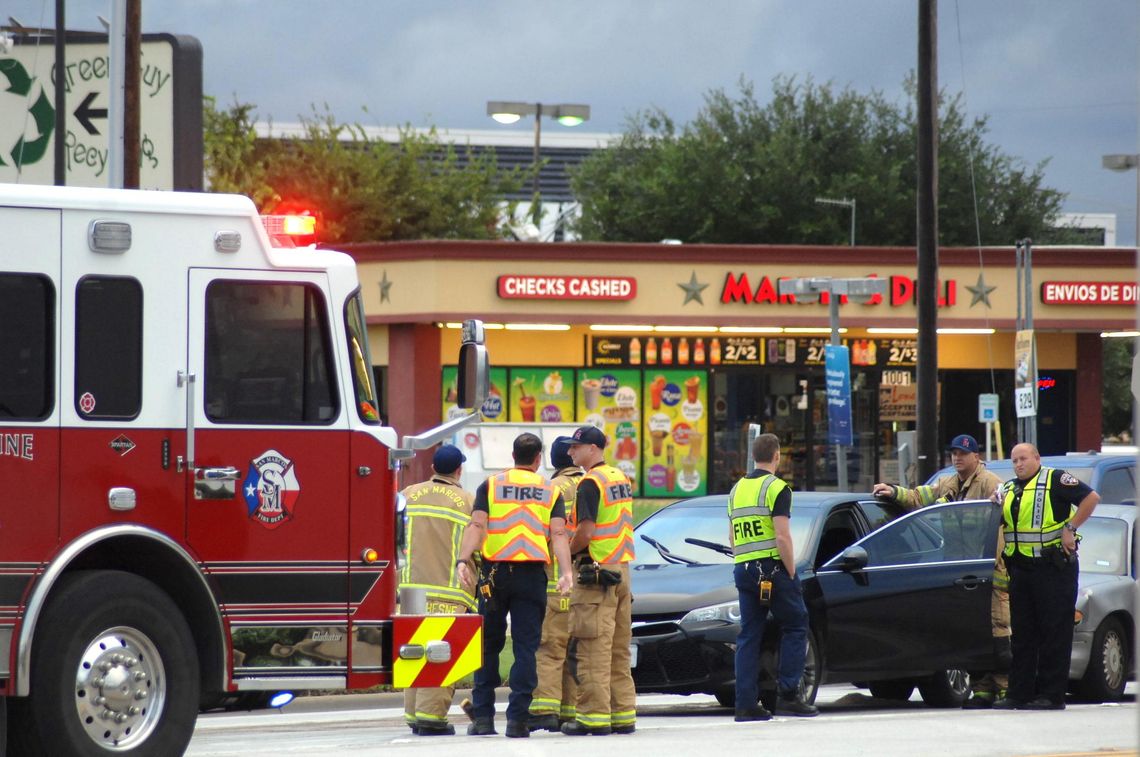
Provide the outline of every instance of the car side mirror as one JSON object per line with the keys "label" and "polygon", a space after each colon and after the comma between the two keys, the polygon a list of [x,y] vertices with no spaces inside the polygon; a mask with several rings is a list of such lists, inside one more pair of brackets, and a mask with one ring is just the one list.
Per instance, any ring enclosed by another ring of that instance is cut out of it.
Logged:
{"label": "car side mirror", "polygon": [[861,546],[851,546],[842,552],[839,559],[836,562],[836,566],[847,572],[851,572],[865,568],[869,560],[868,552]]}

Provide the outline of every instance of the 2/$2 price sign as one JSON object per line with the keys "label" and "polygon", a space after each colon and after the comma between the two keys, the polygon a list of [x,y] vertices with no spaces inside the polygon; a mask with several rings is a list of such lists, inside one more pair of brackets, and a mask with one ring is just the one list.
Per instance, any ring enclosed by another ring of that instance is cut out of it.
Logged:
{"label": "2/$2 price sign", "polygon": [[[202,55],[200,43],[192,37],[163,34],[143,35],[140,68],[140,187],[146,189],[202,189]],[[55,155],[55,71],[53,45],[27,43],[18,37],[10,53],[0,55],[0,182],[54,184]],[[61,74],[66,101],[63,138],[65,145],[66,183],[71,186],[108,187],[110,151],[108,134],[111,65],[107,40],[93,41],[87,36],[83,41],[67,39],[64,69]]]}

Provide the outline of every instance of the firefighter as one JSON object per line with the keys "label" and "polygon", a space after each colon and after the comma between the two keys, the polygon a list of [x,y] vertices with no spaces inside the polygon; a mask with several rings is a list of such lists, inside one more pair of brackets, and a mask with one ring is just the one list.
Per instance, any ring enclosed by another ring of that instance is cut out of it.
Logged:
{"label": "firefighter", "polygon": [[734,485],[728,496],[729,537],[734,556],[734,582],[738,592],[741,623],[736,645],[735,666],[736,678],[735,721],[742,722],[769,720],[772,714],[758,701],[762,641],[769,612],[781,625],[775,713],[800,717],[813,717],[819,709],[803,700],[800,694],[807,646],[808,616],[796,567],[790,524],[792,501],[791,487],[776,475],[781,459],[779,437],[768,432],[758,436],[752,446],[754,469]]}
{"label": "firefighter", "polygon": [[474,567],[469,563],[476,550],[481,548],[482,558],[478,588],[479,611],[483,616],[483,665],[474,677],[472,720],[467,735],[494,735],[495,688],[500,685],[499,658],[505,642],[509,614],[514,658],[509,677],[506,736],[512,738],[529,737],[528,712],[537,679],[535,654],[540,642],[546,599],[546,567],[553,551],[562,571],[556,586],[561,593],[568,594],[573,583],[565,527],[565,506],[560,492],[536,472],[541,463],[542,441],[532,433],[521,433],[514,441],[512,455],[516,466],[489,478],[476,491],[471,522],[465,531],[457,564],[461,580],[468,589],[476,589]]}
{"label": "firefighter", "polygon": [[[473,495],[461,487],[459,481],[465,456],[453,445],[441,445],[434,454],[432,464],[433,474],[429,480],[404,489],[406,525],[407,556],[400,575],[401,588],[422,588],[426,595],[426,614],[460,614],[475,609],[474,595],[460,584],[455,563],[461,536],[470,519]],[[454,693],[454,686],[440,688],[410,688],[405,691],[405,720],[413,732],[421,736],[451,735],[456,732],[446,718]]]}
{"label": "firefighter", "polygon": [[607,439],[602,431],[588,424],[577,429],[569,440],[571,460],[586,471],[577,488],[575,531],[570,548],[580,569],[570,600],[570,636],[567,655],[578,690],[575,719],[562,725],[561,732],[569,736],[628,734],[635,732],[636,696],[631,671],[630,645],[632,637],[630,574],[628,564],[634,556],[632,500],[632,484],[622,471],[605,463],[604,454]]}
{"label": "firefighter", "polygon": [[[547,602],[540,645],[537,654],[538,685],[534,692],[530,708],[530,729],[558,732],[561,724],[574,719],[577,688],[567,662],[566,650],[569,639],[569,599],[558,591],[557,578],[561,573],[556,559],[547,571]],[[584,472],[568,457],[569,437],[560,437],[551,444],[550,460],[555,473],[551,483],[561,491],[566,507],[568,535],[572,537],[576,488]]]}
{"label": "firefighter", "polygon": [[[979,442],[969,434],[960,434],[952,439],[949,449],[956,474],[940,477],[933,485],[925,485],[910,489],[883,483],[876,484],[873,490],[875,496],[898,505],[908,511],[939,502],[988,499],[1002,482],[995,474],[989,471],[981,460]],[[1010,639],[1009,576],[1002,554],[1004,543],[1002,531],[999,527],[991,601],[991,627],[998,669],[993,671],[971,671],[972,696],[963,704],[963,709],[988,709],[1007,692],[1010,656]]]}
{"label": "firefighter", "polygon": [[1077,552],[1078,530],[1092,514],[1100,498],[1098,494],[1070,473],[1042,467],[1039,452],[1033,444],[1024,443],[1014,446],[1011,455],[1015,476],[992,496],[1002,508],[1005,537],[1004,556],[1010,572],[1010,604],[1012,624],[1012,659],[1007,697],[994,705],[994,709],[1065,710],[1065,695],[1070,667],[1079,569]]}

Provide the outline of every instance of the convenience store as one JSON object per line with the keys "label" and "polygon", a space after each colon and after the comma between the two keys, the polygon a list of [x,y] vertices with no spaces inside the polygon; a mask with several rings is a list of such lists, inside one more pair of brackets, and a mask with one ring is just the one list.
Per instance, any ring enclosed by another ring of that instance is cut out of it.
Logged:
{"label": "convenience store", "polygon": [[[785,277],[885,278],[889,293],[867,304],[840,304],[842,340],[850,349],[853,443],[847,454],[849,488],[868,491],[875,481],[897,478],[896,433],[914,427],[916,337],[915,252],[913,248],[878,248],[428,241],[349,246],[359,268],[374,361],[381,381],[384,417],[399,428],[425,428],[453,413],[454,368],[444,362],[458,347],[458,322],[475,316],[487,322],[494,394],[483,408],[487,421],[572,421],[599,424],[611,439],[607,457],[635,479],[638,496],[673,497],[725,491],[748,466],[745,439],[749,422],[781,436],[788,479],[799,489],[836,488],[835,449],[828,443],[822,349],[829,339],[827,303],[802,304],[777,294],[777,281]],[[1033,294],[1038,366],[1039,445],[1044,453],[1100,447],[1102,333],[1135,329],[1136,254],[1134,249],[1086,247],[1034,249]],[[977,394],[999,393],[1002,450],[1008,454],[1016,424],[1012,406],[1016,301],[1014,249],[941,249],[938,289],[939,438],[966,431],[984,439],[984,427],[978,421]]]}

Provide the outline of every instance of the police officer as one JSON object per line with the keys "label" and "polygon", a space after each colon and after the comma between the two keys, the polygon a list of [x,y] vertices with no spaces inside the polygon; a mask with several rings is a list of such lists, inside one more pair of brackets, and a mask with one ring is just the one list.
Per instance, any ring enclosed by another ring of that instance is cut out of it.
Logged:
{"label": "police officer", "polygon": [[754,440],[752,450],[755,468],[734,485],[728,496],[729,537],[734,555],[734,582],[738,591],[741,625],[737,640],[735,661],[736,689],[735,720],[739,722],[769,720],[772,714],[759,702],[759,685],[761,644],[769,611],[781,625],[776,714],[810,717],[819,714],[816,707],[803,701],[799,693],[805,662],[808,627],[808,616],[796,567],[790,530],[791,487],[776,475],[781,460],[778,436],[763,433]]}
{"label": "police officer", "polygon": [[[406,488],[402,493],[405,499],[407,555],[400,574],[400,588],[420,588],[426,593],[426,614],[456,614],[469,612],[475,608],[473,594],[461,586],[455,563],[461,536],[470,519],[473,495],[461,487],[459,481],[465,456],[453,445],[442,445],[435,452],[432,463],[433,474],[430,480]],[[441,688],[412,688],[405,690],[405,720],[414,733],[423,736],[455,734],[455,729],[445,718],[455,693],[453,686]]]}
{"label": "police officer", "polygon": [[550,562],[552,549],[563,571],[556,586],[563,594],[569,593],[572,581],[565,523],[565,509],[560,492],[536,472],[541,463],[542,441],[532,433],[521,433],[514,441],[512,453],[516,467],[490,477],[476,491],[471,522],[463,538],[457,565],[461,581],[470,589],[475,587],[474,570],[470,562],[475,550],[482,548],[481,578],[478,601],[483,620],[483,666],[475,673],[472,718],[467,735],[494,735],[495,688],[500,685],[499,658],[505,642],[509,614],[515,661],[510,670],[506,737],[529,737],[528,710],[537,681],[535,654],[540,641],[546,597],[546,564]]}
{"label": "police officer", "polygon": [[[556,581],[561,572],[556,559],[547,569],[547,605],[542,627],[542,636],[536,657],[538,681],[531,704],[529,725],[531,730],[559,731],[561,722],[571,721],[575,718],[577,688],[567,663],[567,646],[569,639],[569,598],[559,593]],[[566,507],[568,535],[573,536],[573,520],[577,486],[584,473],[569,457],[568,437],[560,437],[551,444],[550,458],[555,474],[551,482],[562,494]]]}
{"label": "police officer", "polygon": [[575,719],[561,726],[561,731],[568,736],[626,734],[635,732],[636,696],[631,670],[630,645],[632,638],[632,599],[628,563],[634,556],[632,500],[632,484],[622,471],[605,463],[604,450],[607,441],[603,432],[592,425],[580,426],[567,440],[571,460],[586,471],[578,486],[575,510],[575,531],[570,547],[580,569],[585,566],[597,580],[592,584],[576,581],[570,600],[570,637],[567,655],[578,689]]}
{"label": "police officer", "polygon": [[[941,477],[932,485],[923,485],[910,489],[883,483],[876,484],[873,490],[875,496],[898,505],[904,510],[909,511],[939,502],[989,499],[1002,482],[996,475],[987,469],[980,457],[980,446],[975,438],[967,434],[960,434],[952,439],[949,449],[956,473]],[[984,709],[992,707],[995,701],[1004,695],[1008,686],[1008,669],[1010,658],[1010,617],[1008,588],[1009,580],[1002,553],[1004,542],[999,528],[991,600],[991,627],[998,670],[971,672],[972,697],[963,704],[964,709]]]}
{"label": "police officer", "polygon": [[1033,444],[1024,443],[1014,446],[1011,455],[1015,476],[992,496],[1002,509],[1005,537],[1004,555],[1010,574],[1010,597],[1012,628],[1012,660],[1007,697],[995,703],[994,709],[1063,710],[1072,650],[1074,605],[1076,600],[1079,569],[1077,555],[1078,530],[1093,513],[1100,496],[1073,475],[1061,470],[1042,467],[1039,452]]}

